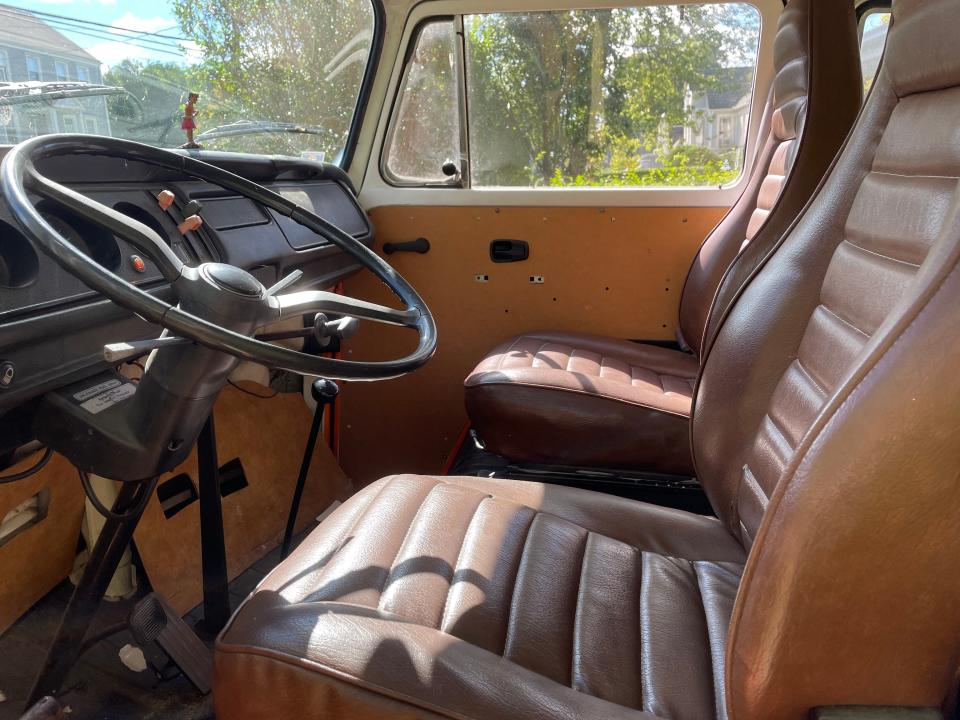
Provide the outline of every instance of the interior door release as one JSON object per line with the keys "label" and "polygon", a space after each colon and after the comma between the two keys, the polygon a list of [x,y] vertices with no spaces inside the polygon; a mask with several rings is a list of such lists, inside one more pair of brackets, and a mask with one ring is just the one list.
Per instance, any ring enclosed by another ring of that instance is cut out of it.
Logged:
{"label": "interior door release", "polygon": [[429,240],[423,237],[411,241],[395,243],[385,243],[383,246],[384,253],[388,255],[398,252],[413,252],[423,254],[429,252],[430,248]]}
{"label": "interior door release", "polygon": [[490,259],[495,263],[503,263],[523,261],[529,259],[529,246],[526,241],[505,239],[498,239],[492,241],[490,245]]}

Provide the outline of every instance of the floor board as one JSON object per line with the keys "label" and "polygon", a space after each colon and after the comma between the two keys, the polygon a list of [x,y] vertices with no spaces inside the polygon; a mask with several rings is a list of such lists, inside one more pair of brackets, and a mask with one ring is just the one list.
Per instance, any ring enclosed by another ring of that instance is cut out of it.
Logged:
{"label": "floor board", "polygon": [[[139,674],[130,670],[119,659],[119,649],[135,642],[129,631],[125,630],[100,642],[89,650],[73,669],[60,703],[71,709],[70,720],[206,720],[213,717],[212,698],[200,695],[182,674],[161,682],[150,669]],[[0,703],[0,720],[18,720],[25,702],[73,589],[69,581],[64,581],[38,603],[0,638],[0,691],[6,699]],[[231,607],[235,608],[280,560],[280,549],[275,548],[230,582]],[[102,603],[90,634],[124,622],[136,601],[135,597],[128,600]],[[202,618],[202,606],[196,606],[184,617],[192,627]],[[144,649],[146,653],[159,655],[162,651],[155,646]],[[298,542],[311,530],[311,526],[297,537]]]}

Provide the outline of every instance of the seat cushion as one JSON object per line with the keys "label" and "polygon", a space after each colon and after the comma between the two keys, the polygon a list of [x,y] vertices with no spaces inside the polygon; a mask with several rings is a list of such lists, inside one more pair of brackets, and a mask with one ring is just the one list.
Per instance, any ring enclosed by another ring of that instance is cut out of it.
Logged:
{"label": "seat cushion", "polygon": [[681,351],[593,335],[562,332],[532,332],[506,341],[485,357],[465,381],[467,410],[474,427],[489,450],[513,460],[548,464],[638,469],[692,475],[688,423],[694,386],[699,369],[697,358]]}
{"label": "seat cushion", "polygon": [[372,484],[339,508],[258,586],[218,639],[215,664],[215,701],[218,718],[376,717],[539,718],[703,718],[723,716],[723,662],[728,624],[745,557],[742,548],[717,520],[576,489],[504,480],[397,476]]}

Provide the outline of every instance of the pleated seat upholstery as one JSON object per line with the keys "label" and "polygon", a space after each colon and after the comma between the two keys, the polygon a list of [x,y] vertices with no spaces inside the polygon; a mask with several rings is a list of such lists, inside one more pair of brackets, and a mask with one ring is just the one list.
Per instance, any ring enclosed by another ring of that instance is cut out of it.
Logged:
{"label": "pleated seat upholstery", "polygon": [[674,350],[581,333],[534,332],[509,340],[489,353],[468,378],[467,407],[472,423],[490,449],[506,457],[544,464],[636,468],[675,474],[693,474],[689,448],[689,415],[699,364],[694,356]]}
{"label": "pleated seat upholstery", "polygon": [[[301,668],[316,668],[429,708],[435,682],[455,689],[453,710],[466,717],[592,717],[633,718],[645,711],[659,717],[715,717],[722,706],[725,639],[745,554],[716,520],[573,489],[497,480],[398,476],[371,485],[337,510],[262,586],[219,645],[218,670],[222,682],[292,688]],[[483,700],[492,685],[497,688],[499,710],[484,709]],[[609,629],[617,628],[617,642],[609,642]]]}

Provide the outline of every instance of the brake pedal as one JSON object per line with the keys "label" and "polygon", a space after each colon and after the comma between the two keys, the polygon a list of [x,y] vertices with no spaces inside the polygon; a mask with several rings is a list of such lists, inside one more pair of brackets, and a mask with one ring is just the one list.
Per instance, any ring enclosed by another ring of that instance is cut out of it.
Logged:
{"label": "brake pedal", "polygon": [[203,695],[211,691],[213,654],[191,628],[179,617],[162,596],[156,593],[151,593],[138,602],[131,614],[129,623],[130,629],[138,644],[144,645],[155,640],[183,673]]}

